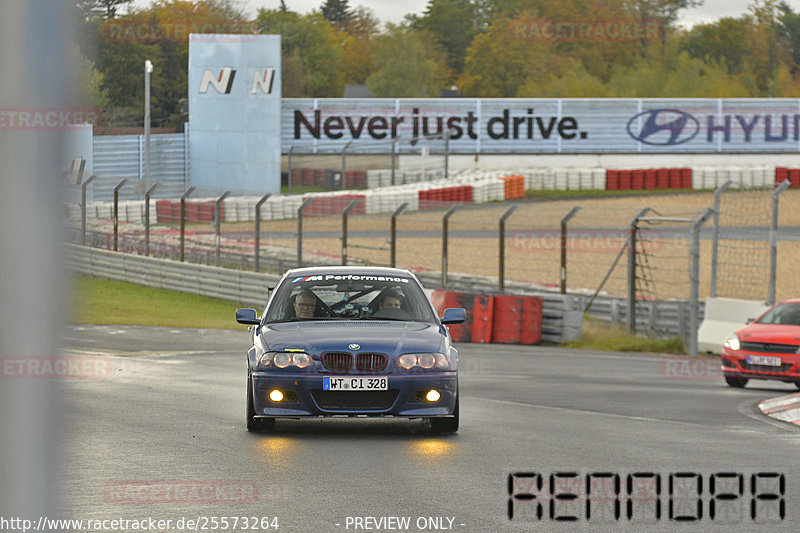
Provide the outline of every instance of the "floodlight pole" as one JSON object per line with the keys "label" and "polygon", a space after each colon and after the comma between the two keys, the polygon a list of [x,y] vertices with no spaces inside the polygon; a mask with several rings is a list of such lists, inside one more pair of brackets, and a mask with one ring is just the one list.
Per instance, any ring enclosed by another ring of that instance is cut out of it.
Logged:
{"label": "floodlight pole", "polygon": [[446,291],[447,287],[448,247],[448,224],[449,218],[463,205],[459,203],[455,203],[444,215],[442,221],[442,286]]}
{"label": "floodlight pole", "polygon": [[151,124],[151,117],[150,102],[151,98],[150,87],[150,82],[151,74],[153,71],[153,63],[149,60],[145,60],[145,112],[144,123],[145,145],[145,174],[146,184],[150,184],[150,146]]}

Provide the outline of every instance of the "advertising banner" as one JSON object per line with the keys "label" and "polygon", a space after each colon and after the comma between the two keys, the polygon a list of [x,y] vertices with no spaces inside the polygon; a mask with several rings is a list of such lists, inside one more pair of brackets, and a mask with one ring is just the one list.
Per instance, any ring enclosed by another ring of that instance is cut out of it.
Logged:
{"label": "advertising banner", "polygon": [[442,141],[444,135],[449,136],[449,153],[507,154],[606,153],[788,153],[800,151],[800,99],[487,99],[442,98],[438,99],[284,99],[282,110],[282,149],[285,154],[292,146],[294,152],[340,152],[347,145],[350,152],[389,153],[392,148],[392,139],[397,139],[396,148],[399,153],[418,153],[424,139]]}

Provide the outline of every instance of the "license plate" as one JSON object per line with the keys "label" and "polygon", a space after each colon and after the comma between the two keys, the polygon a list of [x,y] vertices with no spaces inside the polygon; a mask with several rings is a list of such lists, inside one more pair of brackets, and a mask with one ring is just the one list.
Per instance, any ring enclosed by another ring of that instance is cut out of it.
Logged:
{"label": "license plate", "polygon": [[782,362],[780,357],[759,356],[755,355],[749,355],[747,358],[747,363],[757,365],[772,366],[781,366]]}
{"label": "license plate", "polygon": [[323,376],[323,390],[330,391],[354,391],[377,390],[388,390],[388,378],[379,376],[375,377],[349,376],[345,377]]}

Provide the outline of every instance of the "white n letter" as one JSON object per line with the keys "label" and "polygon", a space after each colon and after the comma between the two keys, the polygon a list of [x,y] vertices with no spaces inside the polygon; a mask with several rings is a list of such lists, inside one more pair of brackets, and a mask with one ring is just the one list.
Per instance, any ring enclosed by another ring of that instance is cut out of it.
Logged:
{"label": "white n letter", "polygon": [[221,70],[218,79],[213,71],[206,69],[201,80],[199,93],[203,94],[207,93],[209,85],[212,85],[217,92],[221,94],[229,94],[230,92],[235,75],[235,71],[230,67],[225,67]]}
{"label": "white n letter", "polygon": [[266,68],[262,76],[261,72],[257,70],[255,71],[251,90],[251,94],[257,94],[259,88],[264,94],[270,94],[271,92],[274,76],[274,68]]}

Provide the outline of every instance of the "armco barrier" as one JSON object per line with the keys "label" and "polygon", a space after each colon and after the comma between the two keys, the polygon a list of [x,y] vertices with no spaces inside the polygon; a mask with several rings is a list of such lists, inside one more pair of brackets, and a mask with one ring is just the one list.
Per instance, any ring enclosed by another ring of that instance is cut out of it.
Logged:
{"label": "armco barrier", "polygon": [[97,277],[130,282],[152,287],[203,295],[259,307],[266,305],[268,287],[275,284],[280,278],[279,276],[194,264],[121,253],[67,244],[64,256],[66,267],[72,271]]}

